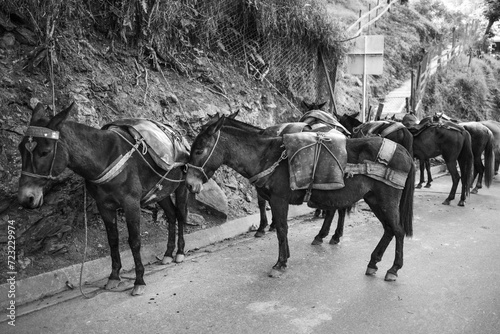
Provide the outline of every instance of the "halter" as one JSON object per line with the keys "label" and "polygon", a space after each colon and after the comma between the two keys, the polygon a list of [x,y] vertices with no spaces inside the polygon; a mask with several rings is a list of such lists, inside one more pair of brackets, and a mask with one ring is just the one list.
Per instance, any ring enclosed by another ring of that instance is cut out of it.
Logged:
{"label": "halter", "polygon": [[209,179],[204,170],[204,168],[208,161],[211,157],[219,140],[220,136],[220,130],[218,130],[217,135],[216,141],[210,152],[210,153],[205,161],[202,165],[201,167],[197,166],[187,163],[186,166],[186,173],[189,168],[192,168],[202,173],[204,178],[204,183],[208,181]]}
{"label": "halter", "polygon": [[[32,166],[33,173],[28,172],[23,170],[21,174],[31,177],[38,178],[47,179],[51,180],[57,178],[51,174],[54,166],[58,143],[60,135],[58,131],[52,130],[47,128],[34,126],[29,126],[25,134],[25,137],[28,137],[28,142],[24,145],[30,154],[31,168]],[[33,140],[34,136],[36,138],[43,138],[55,140],[54,147],[54,152],[51,164],[50,169],[47,175],[37,174],[33,159],[33,150],[37,147],[37,142]]]}

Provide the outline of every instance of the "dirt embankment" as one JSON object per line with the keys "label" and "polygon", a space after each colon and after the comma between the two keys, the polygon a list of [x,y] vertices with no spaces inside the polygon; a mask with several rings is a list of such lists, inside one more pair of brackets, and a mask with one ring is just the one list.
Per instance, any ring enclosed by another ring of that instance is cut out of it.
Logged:
{"label": "dirt embankment", "polygon": [[[7,248],[7,222],[15,221],[19,278],[36,274],[80,261],[83,248],[83,190],[81,177],[68,170],[57,180],[47,186],[43,208],[36,210],[22,209],[17,202],[16,195],[21,166],[17,146],[27,127],[31,115],[30,100],[37,99],[48,105],[52,105],[52,85],[54,85],[56,112],[75,100],[79,111],[70,118],[98,128],[112,120],[128,117],[145,117],[172,125],[183,133],[190,143],[209,115],[239,111],[240,119],[256,125],[263,125],[287,121],[299,114],[284,99],[277,97],[273,89],[259,82],[248,80],[245,75],[230,66],[221,66],[222,60],[200,52],[183,55],[188,75],[182,76],[168,69],[156,71],[146,64],[139,64],[129,50],[117,47],[98,37],[91,41],[66,38],[61,44],[67,48],[61,52],[52,79],[48,75],[47,61],[43,60],[36,66],[24,66],[33,63],[30,57],[34,47],[23,43],[9,32],[0,35],[0,102],[2,109],[0,116],[0,247]],[[228,197],[229,219],[257,212],[255,191],[244,178],[226,169],[221,169],[214,178]],[[88,214],[89,224],[89,259],[108,255],[106,234],[94,202],[89,200]],[[166,224],[160,213],[155,221],[157,207],[153,205],[143,210],[142,238],[144,243],[167,240]],[[192,205],[187,232],[220,224],[222,220],[211,215],[209,208]],[[119,222],[121,247],[128,247],[125,223]],[[0,272],[5,274],[7,261],[2,261]]]}

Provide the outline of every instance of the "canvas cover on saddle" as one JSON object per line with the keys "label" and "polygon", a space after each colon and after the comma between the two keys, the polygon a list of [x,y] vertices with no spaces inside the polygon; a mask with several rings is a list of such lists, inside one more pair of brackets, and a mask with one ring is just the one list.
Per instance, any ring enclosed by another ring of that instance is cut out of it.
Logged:
{"label": "canvas cover on saddle", "polygon": [[290,134],[284,134],[283,139],[289,162],[290,186],[292,190],[307,189],[334,190],[344,188],[344,171],[347,164],[347,160],[346,137],[340,132],[336,130],[332,130],[328,132],[305,132]]}
{"label": "canvas cover on saddle", "polygon": [[378,135],[382,137],[385,137],[390,134],[400,129],[405,127],[404,125],[398,122],[392,121],[372,121],[370,122],[364,123],[360,125],[353,129],[353,132],[356,133],[360,132],[363,136]]}
{"label": "canvas cover on saddle", "polygon": [[186,140],[174,129],[170,126],[151,120],[140,118],[133,118],[131,119],[121,119],[105,125],[101,129],[108,130],[117,127],[124,129],[136,140],[143,138],[148,147],[148,152],[158,167],[167,171],[176,166],[188,163],[190,147]]}
{"label": "canvas cover on saddle", "polygon": [[350,132],[332,115],[325,112],[321,110],[311,110],[304,114],[299,120],[299,122],[304,122],[310,125],[314,129],[320,126],[328,125],[341,132],[346,135],[350,135]]}

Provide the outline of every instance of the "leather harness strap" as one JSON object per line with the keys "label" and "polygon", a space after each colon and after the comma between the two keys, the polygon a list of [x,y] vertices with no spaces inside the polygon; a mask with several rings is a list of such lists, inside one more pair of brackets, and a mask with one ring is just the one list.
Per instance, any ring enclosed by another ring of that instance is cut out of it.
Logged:
{"label": "leather harness strap", "polygon": [[[31,165],[33,173],[22,170],[20,174],[35,178],[40,178],[47,179],[51,180],[57,178],[54,176],[52,176],[52,172],[55,161],[57,150],[59,138],[60,135],[58,131],[52,130],[47,128],[34,126],[29,126],[25,134],[28,138],[28,142],[26,142],[25,146],[28,151],[30,155]],[[53,157],[51,163],[49,171],[47,175],[42,175],[37,173],[33,158],[33,152],[38,143],[33,141],[33,137],[43,138],[55,140]]]}

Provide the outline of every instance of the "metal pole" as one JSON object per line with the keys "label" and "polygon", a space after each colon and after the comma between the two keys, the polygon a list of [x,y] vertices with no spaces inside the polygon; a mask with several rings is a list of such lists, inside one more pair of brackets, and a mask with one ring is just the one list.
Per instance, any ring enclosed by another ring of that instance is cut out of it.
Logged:
{"label": "metal pole", "polygon": [[370,35],[370,28],[371,24],[369,24],[369,23],[371,20],[371,4],[369,4],[368,21],[368,32],[367,34]]}
{"label": "metal pole", "polygon": [[[361,30],[361,20],[358,24],[358,31]],[[359,13],[359,18],[361,18],[362,14],[362,10],[360,10]]]}
{"label": "metal pole", "polygon": [[330,108],[333,108],[333,113],[337,115],[337,110],[335,102],[334,93],[334,88],[331,82],[327,66],[326,65],[322,51],[319,51],[319,55],[321,62],[323,65],[323,67],[327,81],[329,89],[329,93],[331,101]]}
{"label": "metal pole", "polygon": [[411,70],[411,83],[410,102],[410,109],[406,112],[410,113],[414,112],[415,100],[415,75],[413,70]]}
{"label": "metal pole", "polygon": [[363,96],[362,100],[361,121],[365,123],[365,116],[367,93],[367,73],[366,75],[367,69],[367,57],[366,53],[367,45],[367,37],[363,35],[364,41],[364,45],[363,54],[364,52],[363,59],[363,77],[362,84]]}
{"label": "metal pole", "polygon": [[380,120],[382,112],[383,112],[384,105],[383,103],[379,103],[379,104],[375,118],[375,122],[376,121]]}

